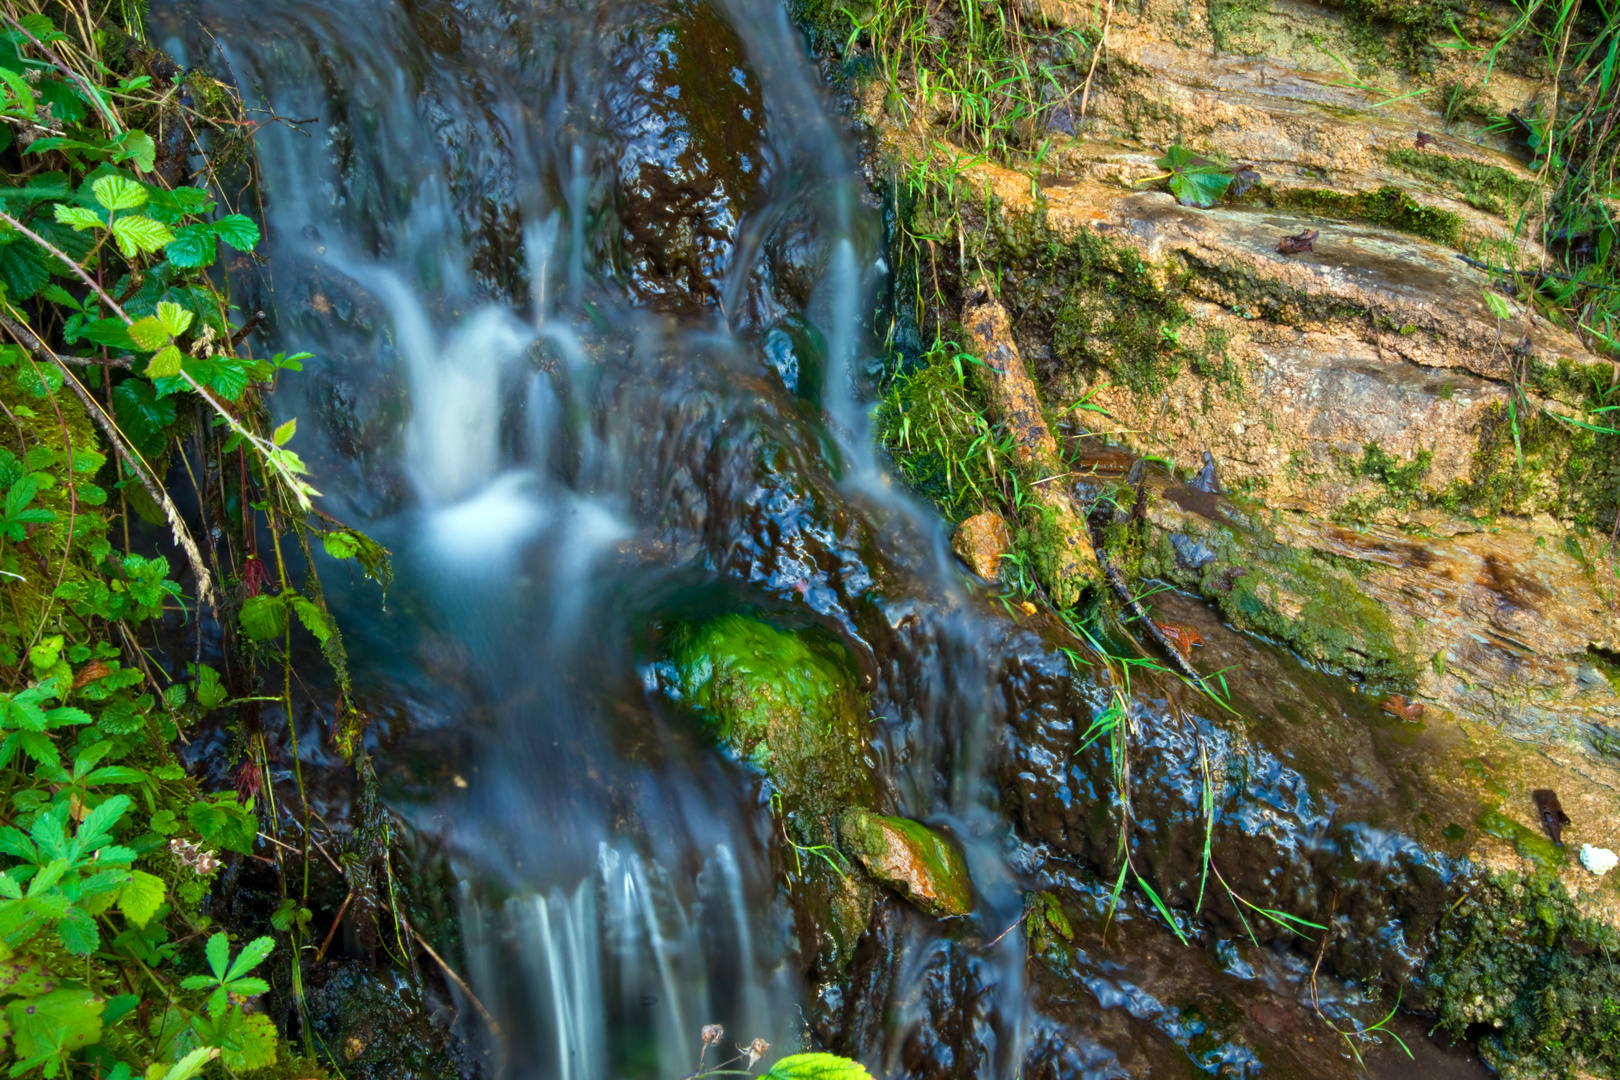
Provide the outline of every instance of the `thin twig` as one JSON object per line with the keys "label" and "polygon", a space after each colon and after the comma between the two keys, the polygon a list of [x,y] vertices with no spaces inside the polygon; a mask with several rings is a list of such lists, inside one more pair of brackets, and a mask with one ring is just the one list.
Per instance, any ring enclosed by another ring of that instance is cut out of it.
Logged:
{"label": "thin twig", "polygon": [[320,963],[335,934],[354,895],[354,889],[351,888],[337,912],[331,927],[313,961],[316,964]]}
{"label": "thin twig", "polygon": [[1552,278],[1574,283],[1586,288],[1620,292],[1620,287],[1584,281],[1574,276],[1547,270],[1518,270],[1490,265],[1459,253],[1456,258],[1473,267],[1493,273],[1524,278]]}
{"label": "thin twig", "polygon": [[433,948],[409,922],[407,918],[396,910],[394,915],[418,943],[440,967],[447,977],[453,981],[467,996],[490,1030],[491,1034],[498,1039],[502,1038],[502,1030],[497,1022],[467,984]]}

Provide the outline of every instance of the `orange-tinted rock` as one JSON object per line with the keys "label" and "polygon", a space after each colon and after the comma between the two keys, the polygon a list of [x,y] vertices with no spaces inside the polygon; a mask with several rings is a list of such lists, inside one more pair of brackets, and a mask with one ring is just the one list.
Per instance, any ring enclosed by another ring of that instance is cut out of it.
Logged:
{"label": "orange-tinted rock", "polygon": [[952,538],[952,549],[977,576],[991,582],[999,581],[1001,558],[1012,546],[1011,536],[1003,519],[995,512],[985,511],[961,522]]}
{"label": "orange-tinted rock", "polygon": [[899,893],[926,914],[938,917],[967,915],[973,908],[973,891],[965,859],[952,843],[922,824],[905,818],[882,816],[854,806],[842,814],[837,827],[842,848],[857,858],[874,879]]}

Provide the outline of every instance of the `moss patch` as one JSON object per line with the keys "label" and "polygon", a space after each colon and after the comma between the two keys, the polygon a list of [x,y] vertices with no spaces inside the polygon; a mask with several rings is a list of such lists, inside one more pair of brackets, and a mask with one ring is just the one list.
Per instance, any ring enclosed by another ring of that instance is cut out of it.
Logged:
{"label": "moss patch", "polygon": [[1510,207],[1525,205],[1536,194],[1535,182],[1523,179],[1500,167],[1438,153],[1402,147],[1390,151],[1386,156],[1387,163],[1412,175],[1430,180],[1450,189],[1471,206],[1495,214],[1506,214]]}
{"label": "moss patch", "polygon": [[840,841],[878,881],[902,894],[922,911],[938,917],[967,915],[972,910],[974,894],[964,858],[952,843],[922,824],[905,818],[880,815],[853,807],[841,816],[838,829]]}
{"label": "moss patch", "polygon": [[1375,225],[1409,233],[1452,247],[1459,246],[1462,236],[1462,218],[1453,212],[1419,204],[1398,187],[1387,185],[1374,191],[1351,194],[1322,189],[1271,190],[1268,198],[1278,208],[1317,216]]}
{"label": "moss patch", "polygon": [[780,629],[742,615],[727,615],[679,634],[671,652],[673,690],[699,716],[713,736],[733,753],[764,768],[788,803],[827,808],[870,799],[870,782],[860,755],[866,742],[860,696],[854,689],[852,667],[842,648],[833,641]]}
{"label": "moss patch", "polygon": [[1620,941],[1614,930],[1580,916],[1563,887],[1548,875],[1526,879],[1502,874],[1480,883],[1437,930],[1431,961],[1418,982],[1423,1007],[1432,1009],[1448,1029],[1459,1034],[1473,1024],[1495,1029],[1480,1040],[1481,1055],[1507,1080],[1572,1075],[1578,1071],[1591,1076],[1620,1076],[1620,970],[1610,960]]}

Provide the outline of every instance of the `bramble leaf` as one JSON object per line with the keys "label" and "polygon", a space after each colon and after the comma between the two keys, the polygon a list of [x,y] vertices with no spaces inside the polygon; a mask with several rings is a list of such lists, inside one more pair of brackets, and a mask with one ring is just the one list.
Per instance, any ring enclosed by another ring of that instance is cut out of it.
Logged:
{"label": "bramble leaf", "polygon": [[170,343],[170,333],[159,318],[155,316],[147,316],[132,323],[127,327],[128,336],[141,349],[150,351],[159,349]]}
{"label": "bramble leaf", "polygon": [[74,207],[59,203],[54,206],[55,220],[61,223],[71,225],[77,232],[85,229],[103,227],[105,223],[101,216],[92,210],[82,207]]}
{"label": "bramble leaf", "polygon": [[281,597],[263,594],[246,599],[239,617],[243,631],[253,640],[262,641],[277,637],[285,632],[287,625],[287,612],[285,603]]}
{"label": "bramble leaf", "polygon": [[119,893],[117,905],[126,918],[138,926],[144,927],[157,912],[165,899],[165,887],[162,879],[146,872],[135,870],[130,872],[130,879]]}
{"label": "bramble leaf", "polygon": [[178,348],[171,344],[166,346],[153,356],[143,374],[150,378],[159,378],[173,376],[180,373],[184,357]]}
{"label": "bramble leaf", "polygon": [[132,215],[115,219],[110,229],[121,251],[128,258],[133,258],[136,254],[156,252],[174,239],[173,234],[166,225],[151,218],[139,215]]}
{"label": "bramble leaf", "polygon": [[106,209],[112,211],[135,209],[144,205],[148,198],[146,191],[136,182],[119,175],[108,175],[95,180],[92,185],[92,193],[97,202]]}
{"label": "bramble leaf", "polygon": [[213,223],[213,231],[218,238],[239,251],[251,251],[260,238],[258,227],[250,218],[241,214],[228,214]]}

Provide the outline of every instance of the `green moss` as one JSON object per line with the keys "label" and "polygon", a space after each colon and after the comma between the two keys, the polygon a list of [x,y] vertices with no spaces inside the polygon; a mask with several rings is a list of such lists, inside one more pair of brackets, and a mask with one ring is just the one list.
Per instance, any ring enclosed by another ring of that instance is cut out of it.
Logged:
{"label": "green moss", "polygon": [[870,783],[862,758],[865,740],[861,698],[854,688],[852,666],[840,645],[812,634],[787,631],[741,615],[725,615],[699,627],[678,632],[670,656],[670,685],[681,701],[701,719],[711,734],[740,758],[756,763],[769,774],[791,810],[804,807],[822,810],[871,799]]}
{"label": "green moss", "polygon": [[[1188,517],[1176,543],[1168,531],[1156,531],[1148,540],[1142,563],[1142,575],[1197,590],[1216,604],[1234,626],[1287,644],[1312,661],[1336,671],[1356,674],[1381,684],[1407,686],[1414,678],[1417,662],[1382,605],[1362,592],[1354,570],[1316,553],[1279,544],[1263,521],[1242,514],[1241,529]],[[1200,543],[1213,558],[1194,570],[1176,549],[1177,542],[1185,549]]]}
{"label": "green moss", "polygon": [[1474,1024],[1494,1029],[1480,1040],[1481,1055],[1501,1075],[1511,1080],[1570,1075],[1613,1076],[1620,1072],[1620,972],[1609,959],[1620,942],[1613,929],[1581,916],[1561,885],[1551,876],[1524,878],[1499,874],[1479,883],[1439,925],[1430,961],[1415,985],[1424,1007],[1433,1011],[1447,1029],[1459,1034]]}
{"label": "green moss", "polygon": [[1266,44],[1255,36],[1257,25],[1270,10],[1270,0],[1207,0],[1207,14],[1210,31],[1217,52],[1253,55],[1264,51]]}
{"label": "green moss", "polygon": [[1398,187],[1387,185],[1374,191],[1349,194],[1323,189],[1295,189],[1270,191],[1270,201],[1278,208],[1324,217],[1365,223],[1407,232],[1453,247],[1461,244],[1462,218],[1455,213],[1419,204]]}
{"label": "green moss", "polygon": [[954,349],[939,347],[901,369],[889,379],[875,415],[876,434],[891,460],[913,490],[937,506],[954,523],[978,513],[995,496],[998,467],[998,447],[976,388],[970,386]]}
{"label": "green moss", "polygon": [[1422,151],[1407,147],[1392,149],[1385,158],[1391,166],[1450,188],[1472,207],[1496,214],[1505,214],[1513,207],[1526,205],[1535,195],[1536,183],[1523,179],[1500,167],[1440,153]]}
{"label": "green moss", "polygon": [[1483,833],[1508,841],[1513,845],[1517,854],[1535,864],[1539,872],[1552,872],[1562,861],[1562,851],[1548,839],[1493,808],[1487,808],[1478,815],[1475,823]]}

